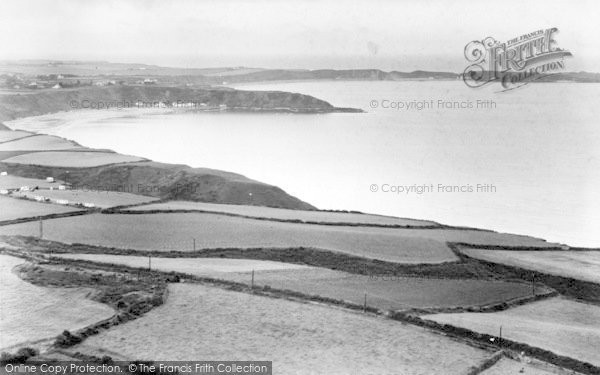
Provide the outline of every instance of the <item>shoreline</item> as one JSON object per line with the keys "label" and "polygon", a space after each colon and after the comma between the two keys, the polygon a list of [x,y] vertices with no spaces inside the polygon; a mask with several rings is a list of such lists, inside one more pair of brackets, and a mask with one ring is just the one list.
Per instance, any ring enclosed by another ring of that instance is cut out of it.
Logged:
{"label": "shoreline", "polygon": [[[176,115],[181,114],[188,114],[193,115],[197,113],[184,110],[180,112],[179,110],[171,108],[126,108],[122,109],[110,108],[112,109],[100,110],[79,109],[70,111],[61,111],[49,114],[25,117],[5,122],[6,125],[13,130],[17,130],[29,132],[35,132],[32,134],[45,134],[69,140],[56,134],[65,129],[86,123],[95,122],[102,122],[109,121],[113,119],[133,119],[138,120],[150,116],[159,116],[172,114]],[[547,242],[557,242],[548,240],[543,237],[535,236],[525,233],[518,233],[478,227],[474,226],[439,224],[437,220],[406,218],[407,219],[435,222],[441,227],[470,230],[487,231],[501,234],[516,235],[533,238],[542,239]],[[362,214],[379,216],[402,219],[402,217],[377,213],[372,213],[356,211],[348,211]],[[558,242],[561,246],[594,250],[598,248],[594,246],[572,246]],[[316,211],[323,212],[344,212],[347,210],[316,209]],[[399,227],[411,228],[410,226],[389,226],[390,228]],[[31,128],[31,125],[43,125]],[[232,204],[225,202],[221,204]],[[151,159],[150,163],[155,163]]]}

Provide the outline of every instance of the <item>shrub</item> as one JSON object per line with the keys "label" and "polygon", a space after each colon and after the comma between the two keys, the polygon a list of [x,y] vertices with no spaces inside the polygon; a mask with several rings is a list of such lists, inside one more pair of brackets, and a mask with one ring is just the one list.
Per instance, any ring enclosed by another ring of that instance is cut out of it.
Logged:
{"label": "shrub", "polygon": [[82,340],[80,337],[72,335],[68,330],[65,330],[61,335],[57,336],[57,337],[54,344],[59,347],[63,347],[63,348],[72,346],[81,342]]}
{"label": "shrub", "polygon": [[13,364],[24,363],[28,359],[38,354],[36,350],[30,347],[25,347],[18,350],[15,354],[11,354],[3,351],[0,355],[0,365],[9,364]]}

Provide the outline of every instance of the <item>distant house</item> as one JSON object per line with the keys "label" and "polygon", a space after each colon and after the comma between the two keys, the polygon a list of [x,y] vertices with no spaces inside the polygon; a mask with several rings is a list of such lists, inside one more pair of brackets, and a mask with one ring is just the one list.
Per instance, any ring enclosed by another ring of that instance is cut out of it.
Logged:
{"label": "distant house", "polygon": [[34,196],[34,200],[38,201],[39,202],[43,202],[47,199],[45,197],[41,196]]}
{"label": "distant house", "polygon": [[26,191],[30,191],[32,189],[28,186],[21,186],[19,189],[19,191],[23,191],[22,192]]}
{"label": "distant house", "polygon": [[6,189],[0,189],[0,195],[5,195],[9,194],[9,191]]}
{"label": "distant house", "polygon": [[56,181],[55,180],[53,177],[47,177],[46,180],[46,182],[52,183]]}
{"label": "distant house", "polygon": [[83,203],[83,206],[87,208],[94,208],[95,206],[95,204],[93,203]]}
{"label": "distant house", "polygon": [[5,171],[1,172],[0,171],[0,176],[6,176],[9,174]]}
{"label": "distant house", "polygon": [[156,84],[157,82],[157,80],[155,79],[145,78],[147,79],[144,79],[143,83],[146,84]]}
{"label": "distant house", "polygon": [[67,200],[63,199],[60,199],[56,200],[56,203],[63,205],[66,205],[70,202]]}
{"label": "distant house", "polygon": [[59,185],[58,189],[61,190],[66,190],[66,186],[64,185]]}
{"label": "distant house", "polygon": [[61,88],[60,84],[56,83],[58,84],[56,84],[51,88],[56,89],[60,89]]}

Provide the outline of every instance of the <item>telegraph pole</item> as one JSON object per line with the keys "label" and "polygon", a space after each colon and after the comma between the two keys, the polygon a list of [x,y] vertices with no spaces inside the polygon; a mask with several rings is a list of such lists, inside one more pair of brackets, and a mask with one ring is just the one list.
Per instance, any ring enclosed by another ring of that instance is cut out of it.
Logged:
{"label": "telegraph pole", "polygon": [[502,339],[502,325],[500,326],[499,335],[499,344],[501,343]]}
{"label": "telegraph pole", "polygon": [[39,223],[39,238],[42,239],[43,237],[43,221],[41,217],[40,216]]}

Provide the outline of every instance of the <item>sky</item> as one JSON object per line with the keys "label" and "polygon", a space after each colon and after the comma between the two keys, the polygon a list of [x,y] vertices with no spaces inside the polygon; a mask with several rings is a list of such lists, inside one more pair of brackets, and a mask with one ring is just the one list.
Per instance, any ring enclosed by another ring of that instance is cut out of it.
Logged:
{"label": "sky", "polygon": [[172,0],[168,1],[138,0],[1,0],[0,8],[0,60],[22,59],[99,60],[118,62],[133,62],[182,67],[242,66],[276,68],[375,68],[400,71],[427,70],[462,71],[467,65],[463,53],[466,43],[492,36],[501,42],[540,29],[555,27],[559,29],[557,40],[559,46],[572,52],[574,57],[567,62],[567,70],[600,72],[600,51],[598,47],[600,1],[529,0],[525,2],[516,0],[491,1],[471,0],[446,1],[430,0],[393,1],[389,0],[334,1],[300,0],[267,1],[263,0]]}

